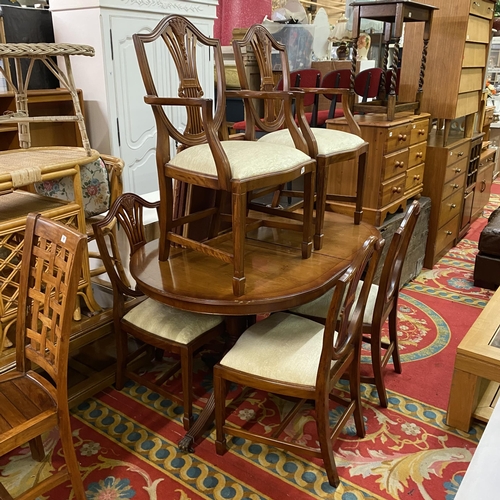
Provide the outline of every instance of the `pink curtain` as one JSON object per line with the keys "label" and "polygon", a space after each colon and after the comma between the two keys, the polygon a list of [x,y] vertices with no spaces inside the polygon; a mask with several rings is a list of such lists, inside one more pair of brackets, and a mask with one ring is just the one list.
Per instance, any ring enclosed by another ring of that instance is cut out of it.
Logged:
{"label": "pink curtain", "polygon": [[219,4],[217,8],[217,18],[214,25],[214,37],[220,39],[222,45],[231,45],[232,33],[233,28],[247,28],[254,24],[262,22],[266,15],[270,17],[272,9],[272,0],[219,0]]}

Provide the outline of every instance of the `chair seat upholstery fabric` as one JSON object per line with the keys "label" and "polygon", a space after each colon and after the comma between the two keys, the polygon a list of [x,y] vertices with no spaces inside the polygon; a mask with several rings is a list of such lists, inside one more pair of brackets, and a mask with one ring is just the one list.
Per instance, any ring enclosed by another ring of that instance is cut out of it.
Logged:
{"label": "chair seat upholstery fabric", "polygon": [[[318,149],[318,156],[325,156],[357,149],[359,147],[364,144],[364,140],[357,135],[341,131],[314,127],[311,130],[316,140]],[[268,143],[278,146],[282,146],[295,147],[288,129],[282,129],[265,135],[257,141],[259,144]]]}
{"label": "chair seat upholstery fabric", "polygon": [[223,320],[222,316],[195,313],[174,308],[148,298],[128,312],[123,318],[123,320],[133,325],[159,337],[177,342],[181,344],[188,344],[202,334],[220,324]]}
{"label": "chair seat upholstery fabric", "polygon": [[302,317],[287,313],[279,312],[253,325],[243,333],[232,349],[225,356],[219,364],[245,373],[278,381],[310,386],[315,386],[323,342],[324,326],[318,323]]}
{"label": "chair seat upholstery fabric", "polygon": [[[300,306],[290,309],[290,311],[295,313],[318,318],[327,318],[328,309],[332,299],[335,288],[333,288],[316,299]],[[372,284],[370,288],[363,319],[363,324],[370,324],[372,321],[375,304],[379,288],[377,284]],[[363,284],[362,280],[358,284],[356,292],[356,298],[360,295]]]}
{"label": "chair seat upholstery fabric", "polygon": [[[291,170],[310,160],[309,156],[295,148],[292,141],[292,147],[283,148],[276,144],[263,144],[252,141],[222,141],[221,144],[228,158],[231,169],[231,180],[243,180],[255,177],[284,172]],[[208,143],[188,148],[178,153],[168,164],[188,171],[217,177],[216,165]]]}

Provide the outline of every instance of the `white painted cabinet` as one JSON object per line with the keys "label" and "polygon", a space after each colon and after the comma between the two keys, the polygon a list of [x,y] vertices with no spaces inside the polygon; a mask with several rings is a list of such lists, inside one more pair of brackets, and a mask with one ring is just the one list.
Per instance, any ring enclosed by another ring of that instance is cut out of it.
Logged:
{"label": "white painted cabinet", "polygon": [[[134,33],[151,31],[164,16],[170,14],[181,14],[191,19],[204,34],[212,37],[217,0],[87,0],[50,0],[50,7],[52,12],[56,42],[78,43],[92,45],[97,54],[94,58],[76,56],[71,59],[76,85],[83,90],[87,126],[92,147],[103,153],[108,153],[122,158],[126,166],[124,173],[124,190],[143,194],[158,190],[155,155],[156,131],[152,110],[143,101],[145,92],[134,49],[132,39]],[[177,96],[178,80],[175,67],[163,50],[156,50],[149,55],[152,59],[152,68],[156,73],[159,95]],[[208,54],[200,59],[200,79],[207,97],[213,98],[214,93],[213,62]],[[182,128],[184,117],[178,114],[173,122]]]}

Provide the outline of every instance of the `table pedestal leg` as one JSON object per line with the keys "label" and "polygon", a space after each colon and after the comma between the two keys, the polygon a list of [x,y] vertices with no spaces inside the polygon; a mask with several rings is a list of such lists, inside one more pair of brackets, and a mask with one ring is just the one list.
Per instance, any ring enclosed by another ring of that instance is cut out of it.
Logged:
{"label": "table pedestal leg", "polygon": [[[190,429],[183,438],[179,441],[178,446],[181,451],[194,452],[194,446],[195,440],[199,437],[214,423],[215,413],[215,402],[214,393],[212,392],[204,408]],[[226,317],[225,323],[229,338],[229,344],[228,348],[232,347],[239,337],[247,327],[249,321],[253,321],[253,317],[239,316]]]}

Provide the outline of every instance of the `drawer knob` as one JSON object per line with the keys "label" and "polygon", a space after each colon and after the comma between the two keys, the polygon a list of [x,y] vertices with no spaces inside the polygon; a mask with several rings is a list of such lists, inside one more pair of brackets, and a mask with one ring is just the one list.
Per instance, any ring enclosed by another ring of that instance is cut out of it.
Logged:
{"label": "drawer knob", "polygon": [[458,189],[459,187],[459,185],[457,184],[453,184],[450,186],[454,189]]}
{"label": "drawer knob", "polygon": [[460,157],[464,156],[464,152],[462,151],[458,153],[457,156]]}
{"label": "drawer knob", "polygon": [[451,204],[450,207],[451,209],[455,209],[456,208],[456,204]]}
{"label": "drawer knob", "polygon": [[418,135],[424,135],[425,133],[425,129],[419,129],[418,131]]}
{"label": "drawer knob", "polygon": [[453,170],[457,173],[460,173],[461,172],[461,168],[456,168]]}
{"label": "drawer knob", "polygon": [[395,163],[395,167],[398,168],[404,168],[404,161],[396,161]]}
{"label": "drawer knob", "polygon": [[446,235],[452,235],[452,232],[448,230],[448,231],[445,232]]}
{"label": "drawer knob", "polygon": [[402,141],[406,141],[407,137],[407,135],[405,134],[399,134],[398,139]]}
{"label": "drawer knob", "polygon": [[393,193],[401,193],[401,189],[402,191],[401,187],[393,187],[392,189]]}
{"label": "drawer knob", "polygon": [[474,0],[473,5],[478,7],[481,5],[477,2],[475,1]]}
{"label": "drawer knob", "polygon": [[417,152],[416,155],[417,158],[422,158],[423,156],[423,152],[419,151],[421,152]]}
{"label": "drawer knob", "polygon": [[420,180],[420,175],[415,175],[414,178],[414,180],[418,180],[416,181]]}

